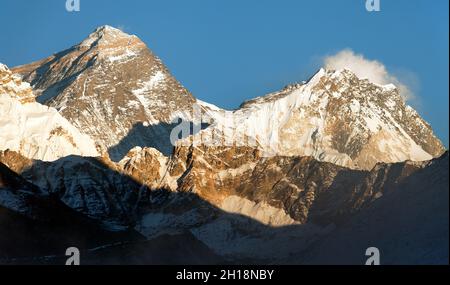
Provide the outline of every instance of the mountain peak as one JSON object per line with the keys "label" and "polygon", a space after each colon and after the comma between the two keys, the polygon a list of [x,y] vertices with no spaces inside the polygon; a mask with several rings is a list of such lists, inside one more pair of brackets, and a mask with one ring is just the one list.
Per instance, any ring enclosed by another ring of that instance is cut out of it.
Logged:
{"label": "mountain peak", "polygon": [[360,80],[364,80],[366,78],[362,78],[358,77],[356,73],[350,69],[346,68],[340,69],[332,69],[322,68],[312,77],[320,79],[325,76],[329,79],[336,79],[339,81],[344,80],[348,81],[349,80],[356,80],[356,79]]}
{"label": "mountain peak", "polygon": [[130,37],[133,35],[130,35],[117,28],[107,25],[103,25],[95,29],[93,33],[90,35],[99,36],[97,37],[109,36]]}
{"label": "mountain peak", "polygon": [[[442,144],[434,135],[429,125],[410,107],[406,103],[393,84],[385,85],[376,84],[365,78],[359,78],[355,73],[348,69],[330,70],[321,68],[308,81],[288,86],[282,90],[245,102],[240,109],[233,112],[233,120],[210,108],[209,111],[217,116],[217,125],[209,129],[209,133],[203,137],[212,137],[222,129],[231,128],[234,132],[224,133],[225,141],[233,141],[237,138],[247,136],[255,139],[258,144],[251,143],[262,149],[265,156],[279,155],[286,156],[311,156],[317,159],[352,168],[371,170],[377,162],[424,161],[440,155],[444,150]],[[223,140],[219,139],[216,144],[221,145]],[[212,140],[213,145],[217,142]]]}
{"label": "mountain peak", "polygon": [[14,73],[4,64],[0,63],[0,97],[3,96],[9,97],[17,99],[22,103],[27,103],[34,102],[35,98],[31,88],[30,84],[22,81],[21,77]]}
{"label": "mountain peak", "polygon": [[366,77],[362,77],[352,70],[347,68],[337,69],[327,69],[321,68],[316,74],[313,78],[316,77],[320,79],[322,76],[326,76],[330,80],[338,81],[343,82],[347,82],[351,84],[362,81],[366,81],[366,85],[368,83],[380,87],[385,91],[391,91],[399,88],[393,83],[381,84],[373,81]]}
{"label": "mountain peak", "polygon": [[[127,34],[110,26],[101,26],[94,31],[80,44],[37,63],[19,68],[21,73],[27,81],[32,83],[39,102],[43,103],[55,108],[74,125],[97,141],[103,148],[108,150],[112,159],[119,160],[132,148],[138,145],[148,145],[156,146],[169,154],[173,148],[170,140],[162,139],[170,136],[171,121],[181,113],[188,114],[195,99],[170,73],[159,58],[136,36]],[[148,122],[156,126],[150,127]]]}
{"label": "mountain peak", "polygon": [[0,72],[4,72],[8,70],[8,67],[5,65],[1,63],[0,64]]}
{"label": "mountain peak", "polygon": [[53,161],[61,157],[74,154],[77,155],[88,155],[97,156],[98,154],[94,142],[87,136],[83,135],[54,109],[35,102],[35,98],[29,83],[25,82],[16,74],[7,68],[7,66],[0,63],[0,151],[7,150],[17,151],[24,156],[34,159]]}
{"label": "mountain peak", "polygon": [[113,27],[109,25],[104,25],[97,27],[95,31],[99,31],[112,32],[121,32],[123,33],[120,29]]}
{"label": "mountain peak", "polygon": [[104,47],[125,46],[129,46],[138,42],[143,43],[134,35],[130,35],[118,29],[108,25],[104,25],[97,28],[82,42],[81,42],[79,46],[84,47],[91,47],[95,46]]}

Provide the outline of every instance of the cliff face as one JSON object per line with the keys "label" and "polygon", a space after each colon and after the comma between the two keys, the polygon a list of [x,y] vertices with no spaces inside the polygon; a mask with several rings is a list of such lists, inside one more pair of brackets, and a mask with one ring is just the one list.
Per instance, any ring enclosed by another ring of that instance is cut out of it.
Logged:
{"label": "cliff face", "polygon": [[59,114],[56,109],[50,108],[34,101],[34,95],[29,84],[22,82],[18,75],[14,74],[5,66],[1,64],[0,72],[0,150],[12,150],[17,151],[27,158],[51,161],[57,160],[59,158],[70,155],[97,156],[99,153],[93,140],[83,134]]}
{"label": "cliff face", "polygon": [[156,57],[138,37],[126,34],[110,26],[104,26],[97,29],[78,45],[39,62],[15,68],[14,71],[22,74],[23,78],[31,84],[36,93],[37,101],[55,108],[68,120],[81,131],[88,135],[104,148],[114,160],[118,161],[134,146],[151,146],[159,149],[168,155],[173,150],[169,139],[172,121],[179,118],[189,119],[192,104],[196,101],[193,97],[169,72],[160,59]]}
{"label": "cliff face", "polygon": [[[119,161],[134,147],[154,147],[167,156],[172,155],[173,143],[170,139],[171,132],[179,125],[179,119],[202,125],[194,136],[202,140],[202,144],[217,147],[238,145],[258,148],[267,156],[311,156],[318,160],[356,169],[369,170],[379,162],[425,161],[441,155],[445,150],[441,142],[435,137],[431,128],[401,97],[397,88],[392,84],[381,86],[359,78],[349,70],[320,70],[309,80],[303,83],[291,85],[280,91],[244,103],[238,110],[228,111],[195,99],[169,72],[160,59],[155,56],[139,38],[108,26],[104,26],[97,29],[78,45],[38,62],[12,69],[33,87],[38,101],[55,108],[70,122],[82,132],[90,136],[115,161]],[[201,109],[200,116],[195,112],[196,108]],[[190,143],[180,142],[186,147]]]}
{"label": "cliff face", "polygon": [[[228,111],[194,98],[168,71],[162,63],[139,38],[104,25],[97,29],[78,45],[40,61],[10,70],[0,64],[0,229],[6,230],[14,221],[22,226],[16,232],[18,237],[29,231],[41,239],[54,226],[63,230],[50,235],[49,241],[59,245],[69,241],[72,232],[67,225],[72,218],[78,222],[75,231],[85,234],[91,230],[100,237],[94,244],[105,247],[90,252],[93,263],[104,254],[123,254],[123,248],[145,252],[151,248],[150,243],[168,241],[165,248],[179,248],[184,238],[208,258],[236,263],[249,261],[253,263],[320,263],[328,260],[317,244],[336,252],[336,258],[345,255],[337,249],[342,245],[351,249],[351,253],[340,261],[361,264],[357,258],[369,246],[360,240],[371,241],[396,253],[391,241],[401,243],[405,233],[422,248],[398,262],[445,259],[443,242],[448,237],[448,155],[428,124],[406,103],[393,85],[378,85],[359,78],[349,70],[319,70],[309,81],[289,86],[280,91],[245,102],[238,110]],[[171,141],[172,131],[187,128],[188,132]],[[0,253],[9,246],[13,240],[0,238]],[[117,237],[122,242],[131,244],[117,246],[109,242]],[[440,258],[435,259],[425,256],[428,249]],[[136,237],[149,239],[144,243],[135,244]],[[78,242],[94,245],[78,235]],[[412,248],[401,246],[403,255]],[[195,253],[186,251],[188,258],[195,258]],[[438,246],[428,246],[436,240],[440,241]],[[150,251],[162,254],[159,247]],[[155,260],[167,260],[164,255]]]}
{"label": "cliff face", "polygon": [[214,123],[195,137],[208,145],[244,146],[249,144],[262,150],[266,156],[311,156],[320,161],[324,161],[355,169],[371,170],[378,162],[394,163],[408,160],[417,161],[425,161],[441,155],[445,150],[441,142],[435,137],[431,128],[411,107],[406,104],[394,85],[381,86],[359,78],[348,70],[320,70],[308,81],[301,84],[288,86],[284,90],[246,102],[238,110],[231,112],[206,104],[200,103]]}

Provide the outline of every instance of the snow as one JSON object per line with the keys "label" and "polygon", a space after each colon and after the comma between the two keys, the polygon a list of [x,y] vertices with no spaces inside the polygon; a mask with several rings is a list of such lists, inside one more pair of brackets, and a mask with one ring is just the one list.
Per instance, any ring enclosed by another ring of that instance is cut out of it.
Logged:
{"label": "snow", "polygon": [[143,216],[139,224],[136,226],[136,230],[145,236],[150,237],[161,233],[162,229],[167,228],[175,229],[184,228],[189,228],[194,226],[199,223],[200,217],[198,212],[194,209],[183,213],[179,215],[168,213],[148,213]]}
{"label": "snow", "polygon": [[244,216],[228,214],[220,217],[210,222],[190,230],[196,237],[217,253],[223,256],[232,258],[233,260],[240,259],[244,260],[249,259],[271,260],[271,262],[276,263],[286,258],[296,252],[301,252],[305,249],[320,236],[330,232],[330,228],[324,228],[314,225],[302,225],[278,227],[264,226]]}
{"label": "snow", "polygon": [[223,180],[228,177],[230,176],[235,177],[237,177],[245,173],[254,169],[256,165],[256,163],[252,162],[253,163],[248,163],[244,164],[237,168],[233,168],[225,170],[219,171],[217,174],[218,177]]}
{"label": "snow", "polygon": [[436,165],[427,167],[406,179],[393,191],[375,194],[376,200],[369,206],[350,218],[332,233],[312,246],[306,255],[292,256],[292,262],[300,261],[304,264],[312,264],[316,265],[325,264],[361,264],[361,253],[370,246],[377,246],[381,252],[381,265],[387,265],[394,264],[398,265],[417,264],[448,264],[449,227],[448,157],[444,160],[435,160]]}
{"label": "snow", "polygon": [[397,87],[393,84],[386,84],[388,85],[383,85],[382,88],[386,91],[391,91],[397,89]]}
{"label": "snow", "polygon": [[90,47],[94,44],[98,43],[100,41],[107,43],[108,43],[108,39],[113,39],[115,40],[119,38],[129,38],[136,37],[133,35],[129,35],[116,28],[106,25],[104,26],[98,27],[94,32],[90,34],[86,40],[79,44],[80,47]]}
{"label": "snow", "polygon": [[4,64],[0,63],[0,72],[5,72],[9,70],[7,66]]}
{"label": "snow", "polygon": [[20,198],[20,195],[11,191],[8,191],[8,189],[3,189],[3,187],[1,192],[0,190],[0,205],[9,209],[13,211],[16,211],[20,213],[25,213],[27,210],[27,205],[26,201]]}
{"label": "snow", "polygon": [[361,107],[359,101],[355,99],[353,99],[349,107],[350,107],[351,111],[354,113],[359,113],[361,109]]}
{"label": "snow", "polygon": [[[294,252],[301,252],[320,235],[327,234],[331,230],[313,225],[298,225],[287,220],[281,210],[266,208],[261,204],[257,206],[240,207],[245,210],[249,209],[253,212],[259,213],[258,217],[268,222],[267,224],[279,224],[275,227],[263,225],[244,215],[235,214],[223,212],[218,215],[206,215],[196,208],[174,213],[170,212],[151,212],[144,214],[135,229],[148,238],[158,236],[164,233],[178,232],[188,230],[214,251],[223,256],[231,256],[235,258],[253,258],[269,259],[273,261],[286,258]],[[237,197],[236,201],[242,202],[246,206],[248,200]],[[268,210],[267,215],[262,212]],[[267,217],[272,214],[276,215],[272,217]],[[283,224],[291,226],[280,226]]]}
{"label": "snow", "polygon": [[[152,106],[163,106],[164,104],[157,99],[149,96],[150,92],[160,85],[165,83],[166,75],[162,71],[158,70],[155,74],[150,77],[148,81],[143,82],[139,82],[140,88],[132,90],[132,94],[136,97],[141,106],[143,106],[146,113],[147,117],[152,117],[150,110]],[[134,103],[128,103],[133,105],[136,109],[139,106]],[[129,101],[132,102],[134,101]]]}
{"label": "snow", "polygon": [[[164,83],[165,75],[162,71],[157,71],[148,81],[140,83],[141,87],[132,91],[133,94],[141,100],[143,97],[143,95],[145,95],[159,84]],[[144,106],[146,106],[150,104],[152,102],[148,102],[150,101],[144,99],[140,102],[145,102]]]}
{"label": "snow", "polygon": [[299,223],[286,214],[284,210],[273,207],[264,202],[256,203],[247,199],[232,195],[227,197],[222,203],[220,207],[224,211],[235,214],[240,214],[245,216],[250,217],[266,225],[273,226],[284,226],[288,225],[299,224]]}
{"label": "snow", "polygon": [[[341,113],[330,113],[328,105],[332,99],[349,100],[344,105],[340,106],[339,112],[351,112],[351,119],[347,122],[353,126],[347,139],[347,145],[360,136],[371,137],[384,132],[383,136],[386,141],[382,144],[389,146],[395,153],[391,154],[381,145],[377,151],[377,141],[370,146],[377,154],[373,161],[398,162],[406,160],[422,161],[432,158],[411,137],[393,117],[390,112],[396,112],[404,106],[397,104],[396,93],[386,92],[394,89],[395,85],[387,85],[382,88],[372,88],[374,94],[368,95],[366,89],[371,83],[366,80],[362,81],[358,84],[353,84],[355,75],[348,70],[329,71],[321,68],[307,83],[285,91],[277,92],[249,101],[240,109],[233,111],[224,110],[214,105],[198,100],[197,103],[207,112],[204,121],[212,121],[211,127],[201,132],[202,143],[208,145],[235,146],[245,145],[261,148],[263,156],[286,155],[312,156],[319,160],[330,162],[349,167],[357,167],[352,161],[349,154],[336,150],[333,144],[333,140],[339,130],[330,129],[330,120],[335,116],[340,117]],[[378,103],[378,96],[393,96],[385,100],[385,105]],[[333,80],[338,91],[332,89],[329,80]],[[416,112],[406,105],[406,112]],[[179,143],[189,144],[188,140]],[[322,82],[328,82],[324,87]],[[367,166],[369,170],[373,166]]]}
{"label": "snow", "polygon": [[365,121],[367,126],[372,133],[374,133],[378,132],[379,129],[381,124],[382,124],[378,117],[374,117],[366,116],[363,118]]}
{"label": "snow", "polygon": [[17,151],[26,157],[36,159],[47,161],[53,161],[65,156],[71,155],[94,156],[99,156],[94,143],[88,136],[82,134],[58,113],[56,109],[47,107],[38,103],[21,104],[18,100],[4,95],[0,95],[0,137],[0,150],[9,150]]}
{"label": "snow", "polygon": [[217,106],[213,104],[208,103],[204,101],[197,99],[196,102],[201,106],[205,107],[210,110],[213,111],[219,111],[219,112],[223,110]]}
{"label": "snow", "polygon": [[[138,106],[142,106],[141,105],[140,101],[132,100],[131,100],[127,102],[127,106],[132,108],[136,108],[136,109],[140,107]],[[126,110],[126,108],[123,109]]]}
{"label": "snow", "polygon": [[138,55],[137,54],[137,53],[128,49],[126,49],[125,52],[117,55],[110,56],[108,57],[108,61],[112,63],[119,62],[123,62],[132,58]]}

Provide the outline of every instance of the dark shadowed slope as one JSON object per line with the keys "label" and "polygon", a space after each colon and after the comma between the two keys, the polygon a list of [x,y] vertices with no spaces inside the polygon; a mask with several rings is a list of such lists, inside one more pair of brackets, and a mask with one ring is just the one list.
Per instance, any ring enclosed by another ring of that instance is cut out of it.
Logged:
{"label": "dark shadowed slope", "polygon": [[[382,262],[386,264],[446,263],[448,259],[448,153],[441,158],[425,163],[380,164],[373,172],[344,174],[344,168],[329,188],[319,184],[307,191],[307,197],[294,204],[305,210],[308,218],[303,224],[298,221],[290,225],[269,225],[259,221],[260,217],[227,212],[193,192],[157,190],[152,191],[97,159],[74,157],[68,157],[53,163],[37,163],[26,172],[28,178],[49,182],[48,188],[23,191],[20,183],[13,184],[10,180],[30,185],[4,167],[2,176],[1,196],[3,208],[9,208],[0,212],[3,222],[0,226],[0,231],[9,233],[3,236],[0,252],[6,253],[6,257],[21,257],[25,259],[3,259],[5,263],[59,263],[64,259],[60,255],[62,248],[77,245],[83,250],[84,262],[94,264],[199,264],[231,263],[282,264],[289,263],[328,264],[364,264],[365,250],[370,246],[377,246],[382,251]],[[112,219],[131,227],[136,223],[135,229],[146,237],[147,241],[132,238],[125,232],[110,232],[99,229],[98,224]],[[320,162],[312,161],[302,166],[321,171]],[[5,204],[5,193],[15,199],[13,203]],[[258,188],[260,198],[264,197],[265,186],[261,184]],[[18,253],[12,245],[18,242],[23,245]],[[290,173],[292,179],[299,179],[294,167]],[[49,253],[59,256],[49,259],[41,258]],[[266,185],[270,185],[270,179],[280,180],[275,177],[267,177]],[[48,193],[49,189],[52,195],[38,195],[33,192]],[[316,198],[312,203],[307,203],[313,193]],[[312,172],[306,180],[310,181],[315,177]],[[96,219],[91,220],[85,217],[93,215]],[[304,184],[293,181],[300,188]],[[121,211],[127,214],[123,221]],[[276,183],[280,188],[283,183]],[[67,208],[61,201],[72,208]],[[332,166],[326,163],[325,168]]]}
{"label": "dark shadowed slope", "polygon": [[428,166],[411,176],[407,178],[394,189],[381,197],[342,226],[322,240],[318,242],[304,255],[296,256],[291,262],[296,263],[319,264],[363,264],[367,258],[363,255],[368,247],[376,247],[381,251],[381,264],[448,264],[449,260],[449,184],[448,173],[449,169],[448,152],[440,158],[430,162]]}
{"label": "dark shadowed slope", "polygon": [[46,195],[37,187],[27,182],[4,165],[0,163],[0,263],[10,264],[14,258],[21,264],[20,260],[24,260],[23,263],[33,263],[33,257],[57,254],[64,254],[67,247],[76,246],[82,249],[98,246],[108,242],[114,242],[124,240],[132,240],[141,239],[140,235],[132,231],[112,232],[102,229],[95,221],[73,210],[61,202],[56,196]]}

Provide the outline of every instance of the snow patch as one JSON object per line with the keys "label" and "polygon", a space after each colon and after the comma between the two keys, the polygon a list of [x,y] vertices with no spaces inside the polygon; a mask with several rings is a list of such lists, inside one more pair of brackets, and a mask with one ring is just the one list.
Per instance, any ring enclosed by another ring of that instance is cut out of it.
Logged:
{"label": "snow patch", "polygon": [[230,213],[239,214],[252,218],[266,225],[275,226],[283,226],[287,225],[300,224],[290,217],[283,209],[279,209],[269,205],[264,202],[256,203],[247,199],[232,195],[226,198],[221,204],[221,209]]}

